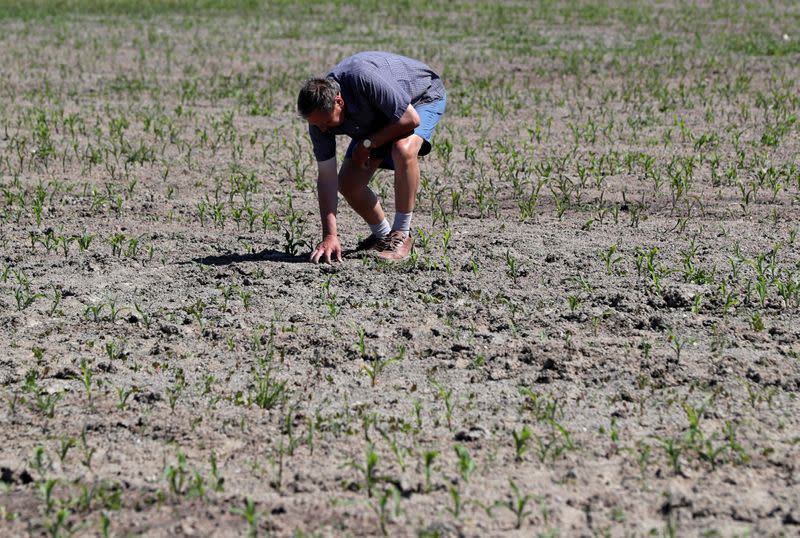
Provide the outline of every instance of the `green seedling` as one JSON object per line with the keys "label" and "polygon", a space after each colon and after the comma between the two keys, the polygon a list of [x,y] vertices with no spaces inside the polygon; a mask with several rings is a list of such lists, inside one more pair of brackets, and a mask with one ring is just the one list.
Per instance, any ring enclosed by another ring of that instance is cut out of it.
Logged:
{"label": "green seedling", "polygon": [[123,411],[127,409],[127,401],[131,395],[138,392],[138,388],[134,387],[127,389],[123,387],[117,387],[116,389],[118,396],[118,402],[116,406],[119,410]]}
{"label": "green seedling", "polygon": [[101,319],[101,315],[105,307],[105,304],[99,304],[95,305],[87,305],[84,311],[84,317],[88,319],[91,317],[92,320],[96,322]]}
{"label": "green seedling", "polygon": [[286,381],[278,381],[273,379],[271,369],[267,369],[263,375],[256,375],[255,379],[256,393],[253,401],[258,407],[268,410],[273,408],[284,400],[287,392],[286,385]]}
{"label": "green seedling", "polygon": [[551,427],[546,436],[535,436],[536,444],[536,454],[540,462],[545,463],[547,460],[554,461],[563,455],[566,451],[576,449],[569,432],[563,426],[554,420],[549,419],[545,422]]}
{"label": "green seedling", "polygon": [[507,250],[505,254],[505,260],[507,269],[507,273],[512,279],[515,284],[520,275],[520,270],[519,261]]}
{"label": "green seedling", "polygon": [[445,418],[448,426],[448,430],[452,431],[453,419],[453,412],[457,403],[453,396],[453,389],[446,389],[434,380],[430,380],[431,383],[437,391],[437,397],[442,400],[445,406]]}
{"label": "green seedling", "polygon": [[661,445],[666,455],[675,475],[678,475],[682,473],[681,462],[681,456],[683,452],[683,448],[680,439],[656,437],[656,439]]}
{"label": "green seedling", "polygon": [[526,424],[519,433],[512,431],[512,435],[514,440],[515,452],[515,461],[519,462],[523,460],[524,454],[528,451],[527,444],[531,437],[532,433]]}
{"label": "green seedling", "polygon": [[423,457],[424,466],[425,486],[425,491],[430,492],[432,488],[432,466],[435,458],[439,456],[440,452],[436,450],[433,450],[424,452]]}
{"label": "green seedling", "polygon": [[84,426],[80,437],[81,441],[80,448],[82,457],[81,462],[87,469],[91,469],[91,461],[96,451],[96,447],[90,447],[88,444],[87,434],[87,430]]}
{"label": "green seedling", "polygon": [[529,494],[521,494],[518,487],[513,480],[509,480],[512,491],[512,493],[509,500],[503,503],[514,515],[516,519],[515,526],[516,529],[521,529],[522,525],[527,517],[531,515],[532,512],[525,510],[532,496]]}
{"label": "green seedling", "polygon": [[152,320],[152,316],[149,312],[142,308],[138,302],[134,302],[134,309],[145,328],[149,330],[151,326]]}
{"label": "green seedling", "polygon": [[45,503],[45,514],[51,514],[56,499],[52,495],[54,487],[58,484],[58,479],[48,479],[41,484],[40,483],[39,489]]}
{"label": "green seedling", "polygon": [[109,310],[109,318],[112,323],[115,322],[122,313],[128,309],[125,307],[121,307],[117,305],[117,301],[115,297],[109,297],[106,302]]}
{"label": "green seedling", "polygon": [[401,346],[397,354],[393,357],[386,359],[382,359],[376,352],[368,363],[362,366],[362,370],[367,374],[370,379],[372,388],[376,386],[378,378],[383,370],[392,363],[401,361],[404,357],[406,349],[405,346]]}
{"label": "green seedling", "polygon": [[58,452],[59,460],[63,467],[65,459],[70,449],[76,446],[76,442],[75,438],[66,435],[62,435],[59,439],[59,448]]}
{"label": "green seedling", "polygon": [[45,297],[46,295],[32,292],[29,285],[25,284],[15,288],[14,291],[14,296],[18,311],[23,311],[33,304],[36,299]]}
{"label": "green seedling", "polygon": [[219,470],[217,460],[216,454],[212,451],[210,458],[211,476],[213,480],[211,484],[212,488],[215,492],[224,492],[224,484],[225,480],[222,476]]}
{"label": "green seedling", "polygon": [[670,346],[675,353],[675,363],[680,362],[682,352],[686,345],[694,342],[694,339],[690,337],[681,337],[674,333],[673,328],[668,328],[668,339],[670,343]]}
{"label": "green seedling", "polygon": [[110,538],[110,525],[111,521],[109,517],[105,512],[100,512],[100,530],[102,538]]}
{"label": "green seedling", "polygon": [[64,396],[63,392],[58,392],[50,393],[44,390],[40,390],[35,395],[36,398],[35,402],[36,408],[48,418],[53,418],[55,413],[56,405]]}
{"label": "green seedling", "polygon": [[580,299],[575,295],[571,295],[567,297],[567,302],[571,312],[574,312],[578,306],[580,302]]}
{"label": "green seedling", "polygon": [[375,503],[370,505],[372,509],[376,514],[378,518],[379,526],[382,535],[387,536],[387,524],[391,515],[388,501],[393,497],[397,503],[399,496],[397,489],[392,485],[388,485],[384,490]]}
{"label": "green seedling", "polygon": [[454,518],[459,519],[463,508],[463,502],[461,496],[460,489],[456,486],[450,486],[449,491],[452,503],[452,507],[446,507],[446,509]]}
{"label": "green seedling", "polygon": [[173,413],[178,400],[183,393],[186,386],[186,382],[183,370],[184,369],[178,368],[175,371],[175,379],[173,385],[167,388],[167,398],[170,409]]}
{"label": "green seedling", "polygon": [[125,348],[123,343],[114,341],[113,340],[105,343],[104,348],[106,355],[110,361],[120,360],[125,358],[126,354]]}
{"label": "green seedling", "polygon": [[563,415],[562,404],[559,400],[551,396],[538,393],[526,387],[521,387],[520,392],[525,398],[523,405],[523,409],[532,413],[537,422],[548,422],[554,420]]}
{"label": "green seedling", "polygon": [[608,250],[601,253],[601,258],[605,265],[607,274],[612,275],[616,270],[616,266],[623,260],[622,256],[616,254],[618,247],[616,244],[610,246]]}
{"label": "green seedling", "polygon": [[52,286],[53,294],[51,301],[51,305],[48,314],[51,318],[57,315],[57,314],[63,316],[63,312],[59,311],[59,307],[63,298],[63,294],[61,290],[54,286]]}
{"label": "green seedling", "polygon": [[176,456],[177,460],[176,464],[169,464],[165,467],[164,474],[164,478],[167,482],[170,492],[174,495],[182,495],[187,492],[190,476],[190,472],[187,467],[187,462],[185,454],[179,449]]}
{"label": "green seedling", "polygon": [[395,434],[391,434],[384,429],[376,425],[377,430],[388,445],[393,455],[394,455],[400,470],[404,472],[406,467],[406,458],[409,454],[409,449],[403,446],[399,443]]}
{"label": "green seedling", "polygon": [[461,477],[464,482],[469,482],[469,478],[475,470],[476,466],[467,449],[463,445],[455,444],[454,449],[458,458],[458,470]]}
{"label": "green seedling", "polygon": [[91,387],[93,375],[91,367],[86,360],[87,359],[82,359],[80,365],[82,375],[82,379],[84,386],[87,401],[91,403],[92,397]]}
{"label": "green seedling", "polygon": [[373,489],[378,480],[377,471],[377,467],[379,460],[379,455],[375,452],[373,443],[369,443],[366,452],[364,466],[353,461],[352,466],[356,469],[361,472],[364,478],[364,483],[368,497],[372,498]]}
{"label": "green seedling", "polygon": [[40,476],[41,480],[44,480],[47,473],[51,468],[51,463],[43,447],[39,446],[34,451],[34,456],[32,461],[28,463],[29,467]]}
{"label": "green seedling", "polygon": [[241,515],[244,517],[247,524],[248,525],[247,534],[250,538],[254,538],[258,536],[258,529],[259,521],[262,515],[262,512],[257,511],[255,502],[249,497],[245,499],[245,504],[244,508],[235,507],[230,509],[230,513]]}

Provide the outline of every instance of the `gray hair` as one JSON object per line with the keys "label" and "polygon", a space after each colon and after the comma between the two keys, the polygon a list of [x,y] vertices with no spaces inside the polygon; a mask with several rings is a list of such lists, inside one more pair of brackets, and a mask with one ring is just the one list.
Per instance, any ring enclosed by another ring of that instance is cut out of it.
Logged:
{"label": "gray hair", "polygon": [[307,118],[315,111],[331,112],[334,108],[335,98],[340,92],[340,84],[331,78],[311,78],[305,82],[298,95],[297,108],[298,112],[303,118]]}

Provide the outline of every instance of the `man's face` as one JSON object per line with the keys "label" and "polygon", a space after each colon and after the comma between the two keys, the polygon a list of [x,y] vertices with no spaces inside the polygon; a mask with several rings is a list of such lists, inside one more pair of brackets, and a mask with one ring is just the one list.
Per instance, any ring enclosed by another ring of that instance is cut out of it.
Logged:
{"label": "man's face", "polygon": [[307,120],[309,124],[318,127],[322,132],[326,132],[330,129],[340,126],[344,120],[344,102],[341,95],[337,95],[335,99],[333,111],[328,112],[317,110],[313,112],[308,116]]}

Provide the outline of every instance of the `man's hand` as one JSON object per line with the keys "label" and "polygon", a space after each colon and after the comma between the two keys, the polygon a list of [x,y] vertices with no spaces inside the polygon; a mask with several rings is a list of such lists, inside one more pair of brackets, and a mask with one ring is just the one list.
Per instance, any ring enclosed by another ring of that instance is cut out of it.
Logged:
{"label": "man's hand", "polygon": [[342,252],[340,241],[336,235],[326,235],[321,242],[311,254],[310,261],[316,264],[321,260],[329,264],[333,261],[341,262],[342,260],[341,256]]}
{"label": "man's hand", "polygon": [[359,142],[354,148],[351,157],[353,163],[357,166],[364,168],[368,168],[368,163],[370,156],[370,150],[364,147],[363,143]]}

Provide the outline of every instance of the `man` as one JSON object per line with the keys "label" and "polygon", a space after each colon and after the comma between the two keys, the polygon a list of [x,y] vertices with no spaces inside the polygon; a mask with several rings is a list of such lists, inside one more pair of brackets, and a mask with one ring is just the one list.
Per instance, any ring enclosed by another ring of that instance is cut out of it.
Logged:
{"label": "man", "polygon": [[[407,259],[413,246],[410,226],[420,180],[418,157],[430,153],[432,132],[445,110],[446,94],[441,79],[430,67],[416,60],[385,52],[363,52],[344,59],[324,78],[309,79],[298,95],[298,113],[308,121],[315,158],[319,164],[317,186],[323,238],[311,255],[312,263],[341,261],[342,248],[337,235],[336,219],[338,198],[337,190],[370,227],[371,235],[358,248],[372,250],[380,258],[393,261]],[[394,170],[395,212],[394,224],[390,227],[379,200],[368,184],[378,167]],[[337,175],[335,137],[339,134],[349,135],[352,139]]]}

